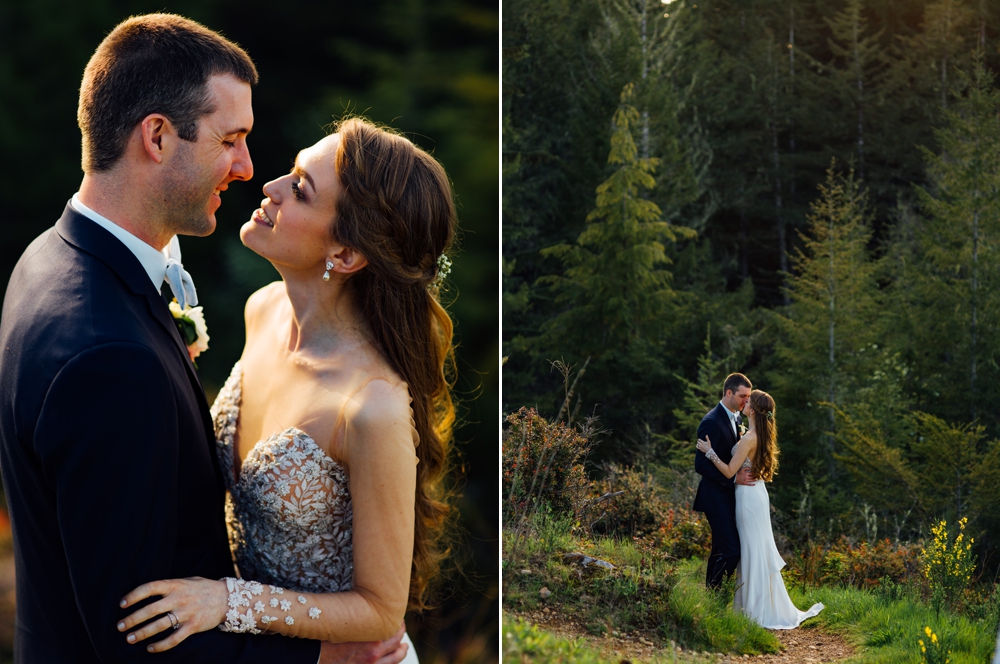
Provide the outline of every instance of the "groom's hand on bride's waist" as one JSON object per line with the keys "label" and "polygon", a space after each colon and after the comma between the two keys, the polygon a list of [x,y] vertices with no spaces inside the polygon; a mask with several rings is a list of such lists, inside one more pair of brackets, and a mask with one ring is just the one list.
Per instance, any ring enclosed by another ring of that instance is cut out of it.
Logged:
{"label": "groom's hand on bride's waist", "polygon": [[757,478],[751,469],[742,467],[735,477],[736,484],[751,486],[755,485]]}
{"label": "groom's hand on bride's waist", "polygon": [[383,642],[335,643],[323,642],[319,664],[399,664],[407,654],[408,645],[401,642],[405,631],[405,622],[396,634]]}

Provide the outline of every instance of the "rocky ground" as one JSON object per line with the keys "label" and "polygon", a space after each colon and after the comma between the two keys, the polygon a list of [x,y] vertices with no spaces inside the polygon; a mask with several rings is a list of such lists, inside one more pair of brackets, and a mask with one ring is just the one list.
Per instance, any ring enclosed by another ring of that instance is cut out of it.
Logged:
{"label": "rocky ground", "polygon": [[806,664],[843,661],[857,652],[843,637],[806,626],[797,630],[777,630],[773,632],[785,649],[781,653],[764,655],[737,655],[689,651],[679,647],[674,642],[665,642],[656,635],[636,632],[626,633],[613,632],[601,637],[589,635],[583,625],[561,615],[547,607],[539,610],[517,615],[524,620],[538,625],[545,630],[565,638],[582,638],[588,648],[601,652],[605,657],[618,659],[622,662],[642,662],[652,660],[683,663],[696,662],[710,662],[719,664],[741,662],[765,662]]}

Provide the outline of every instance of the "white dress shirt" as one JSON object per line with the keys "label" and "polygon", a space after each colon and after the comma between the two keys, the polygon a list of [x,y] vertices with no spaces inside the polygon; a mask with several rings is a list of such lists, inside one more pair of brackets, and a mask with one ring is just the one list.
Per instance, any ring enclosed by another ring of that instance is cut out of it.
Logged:
{"label": "white dress shirt", "polygon": [[729,419],[730,423],[733,428],[734,435],[737,440],[740,438],[737,423],[737,419],[740,413],[732,411],[720,400],[720,404],[729,414]]}
{"label": "white dress shirt", "polygon": [[75,193],[71,200],[71,205],[77,212],[91,220],[109,232],[122,242],[137,258],[146,272],[157,291],[161,291],[167,266],[167,257],[165,253],[157,250],[105,217],[90,209],[80,201],[79,193]]}

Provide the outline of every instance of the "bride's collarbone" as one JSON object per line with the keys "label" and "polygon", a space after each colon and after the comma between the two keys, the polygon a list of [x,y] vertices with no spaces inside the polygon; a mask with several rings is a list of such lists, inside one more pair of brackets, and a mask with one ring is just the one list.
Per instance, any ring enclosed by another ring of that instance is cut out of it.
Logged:
{"label": "bride's collarbone", "polygon": [[253,400],[243,402],[236,430],[236,441],[243,457],[257,444],[289,429],[294,429],[305,434],[328,454],[333,443],[338,409],[334,405],[322,406],[314,403],[312,407],[302,407],[302,403],[294,400],[278,399],[268,402],[258,403]]}
{"label": "bride's collarbone", "polygon": [[305,434],[325,452],[333,456],[335,444],[335,430],[338,414],[346,400],[320,386],[301,383],[285,384],[281,381],[256,385],[244,383],[235,439],[241,458],[246,458],[256,445],[289,429],[294,429]]}

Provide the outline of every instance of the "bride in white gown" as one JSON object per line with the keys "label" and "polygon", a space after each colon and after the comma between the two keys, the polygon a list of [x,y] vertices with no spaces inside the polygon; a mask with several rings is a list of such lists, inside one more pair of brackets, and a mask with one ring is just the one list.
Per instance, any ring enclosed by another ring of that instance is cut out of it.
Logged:
{"label": "bride in white gown", "polygon": [[778,451],[774,401],[765,391],[753,390],[742,411],[748,419],[749,427],[734,449],[731,461],[728,465],[722,462],[712,449],[709,440],[699,440],[697,446],[716,466],[725,475],[731,479],[742,467],[752,468],[758,480],[754,485],[736,485],[736,521],[740,542],[740,560],[737,568],[736,591],[734,599],[734,610],[745,613],[763,627],[770,629],[795,629],[805,620],[818,614],[825,606],[819,602],[806,611],[799,611],[791,601],[784,586],[780,571],[785,565],[777,550],[771,528],[769,499],[765,484],[773,479],[777,466]]}
{"label": "bride in white gown", "polygon": [[[424,609],[427,588],[443,555],[436,543],[449,508],[440,488],[454,416],[446,370],[452,351],[452,323],[437,294],[450,263],[446,255],[455,233],[455,213],[448,176],[436,161],[405,138],[355,117],[340,124],[338,131],[299,153],[291,173],[264,185],[265,200],[240,231],[245,245],[271,262],[283,278],[252,295],[246,306],[247,336],[243,354],[213,407],[219,464],[227,491],[226,515],[232,552],[242,578],[166,580],[143,584],[124,598],[123,608],[155,595],[162,598],[134,612],[117,626],[129,643],[138,643],[173,627],[173,632],[145,647],[151,652],[167,651],[194,633],[210,630],[279,634],[322,641],[321,662],[339,661],[333,643],[388,642],[379,662],[398,663],[409,644],[400,628],[406,611]],[[415,651],[409,647],[405,662],[416,663]]]}

